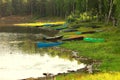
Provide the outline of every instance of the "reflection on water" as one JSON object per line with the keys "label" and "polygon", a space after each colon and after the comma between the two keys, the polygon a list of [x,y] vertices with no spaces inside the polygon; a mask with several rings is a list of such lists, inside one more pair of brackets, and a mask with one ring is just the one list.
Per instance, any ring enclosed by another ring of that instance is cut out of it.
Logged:
{"label": "reflection on water", "polygon": [[20,41],[31,40],[35,41],[33,40],[40,40],[42,38],[42,34],[34,34],[30,33],[32,34],[28,33],[17,33],[19,34],[13,33],[0,33],[0,41],[4,41],[11,42],[15,41],[13,42],[18,41],[16,42]]}
{"label": "reflection on water", "polygon": [[0,32],[6,32],[11,33],[9,32],[16,33],[27,33],[40,34],[41,33],[49,36],[53,36],[59,32],[60,31],[46,29],[41,27],[20,27],[16,26],[18,27],[10,26],[3,26],[5,27],[0,27]]}
{"label": "reflection on water", "polygon": [[[30,39],[33,37],[32,36],[33,36],[35,40],[37,38],[35,37],[39,35],[33,35],[32,34],[31,38],[27,37],[24,36],[27,34],[22,34],[4,33],[0,33],[0,80],[13,80],[22,79],[30,77],[42,77],[43,75],[43,73],[51,73],[55,75],[59,73],[67,72],[67,70],[76,70],[84,67],[86,65],[82,64],[77,64],[79,63],[75,60],[70,61],[69,59],[60,58],[58,55],[50,56],[53,54],[45,51],[44,51],[37,49],[35,45],[35,41]],[[28,33],[27,35],[29,35]],[[44,48],[43,50],[45,50]],[[52,53],[54,54],[56,53]],[[20,38],[22,39],[19,39]],[[31,53],[33,54],[30,54]]]}
{"label": "reflection on water", "polygon": [[17,53],[15,54],[8,54],[0,55],[0,80],[4,80],[8,79],[9,80],[18,79],[22,79],[30,77],[39,77],[44,75],[42,74],[46,72],[54,74],[60,73],[67,72],[67,70],[76,70],[84,67],[84,65],[82,64],[78,65],[77,62],[78,61],[71,61],[64,59],[60,59],[58,56],[54,57],[54,58],[47,55],[41,56],[37,54],[36,55],[32,55],[24,54]]}

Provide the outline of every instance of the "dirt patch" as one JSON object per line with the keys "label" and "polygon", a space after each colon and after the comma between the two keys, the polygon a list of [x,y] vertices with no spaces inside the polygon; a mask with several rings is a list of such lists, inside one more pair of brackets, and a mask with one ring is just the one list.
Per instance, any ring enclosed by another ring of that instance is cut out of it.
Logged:
{"label": "dirt patch", "polygon": [[13,16],[1,17],[0,20],[0,26],[13,26],[13,24],[20,23],[30,22],[31,18],[31,16],[17,16],[11,15]]}

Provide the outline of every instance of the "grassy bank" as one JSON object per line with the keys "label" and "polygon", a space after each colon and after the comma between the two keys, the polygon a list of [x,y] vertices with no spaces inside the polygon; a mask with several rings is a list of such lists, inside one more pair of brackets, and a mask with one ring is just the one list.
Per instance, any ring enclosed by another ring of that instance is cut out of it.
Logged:
{"label": "grassy bank", "polygon": [[[100,66],[99,67],[99,68],[101,72],[96,74],[89,74],[79,73],[75,73],[64,75],[58,75],[56,78],[56,80],[118,80],[120,79],[119,75],[120,75],[119,71],[120,71],[119,65],[120,67],[120,36],[119,38],[120,34],[120,28],[118,27],[107,26],[103,26],[103,27],[96,29],[88,27],[80,27],[78,30],[82,32],[83,31],[98,30],[102,30],[104,31],[92,34],[85,34],[82,36],[93,38],[104,38],[105,40],[105,42],[87,42],[82,40],[78,41],[68,41],[66,42],[62,45],[60,46],[66,49],[69,49],[74,50],[79,52],[78,56],[82,56],[98,60],[101,60],[102,62]],[[61,32],[63,33],[59,33],[64,35],[64,37],[68,37],[70,36],[77,35],[73,32],[67,32],[69,33]],[[33,23],[33,24],[30,25],[32,26],[40,25],[37,23]],[[112,73],[109,72],[113,71],[112,72]]]}
{"label": "grassy bank", "polygon": [[[61,46],[61,47],[65,47],[63,48],[74,50],[79,52],[79,56],[82,56],[94,59],[101,60],[102,62],[101,66],[98,68],[102,71],[99,73],[94,74],[90,74],[78,73],[78,72],[65,75],[60,75],[56,77],[56,80],[118,80],[120,79],[119,75],[120,77],[120,67],[119,69],[120,63],[120,36],[119,38],[120,34],[120,30],[119,26],[118,28],[114,27],[106,26],[102,28],[98,28],[105,31],[93,34],[89,34],[83,35],[87,37],[98,38],[104,38],[105,40],[105,42],[100,42],[96,43],[83,41],[76,41],[64,42],[66,43]],[[96,29],[88,28],[80,28],[81,31],[91,30],[95,30]],[[74,33],[62,33],[66,36],[73,34]]]}
{"label": "grassy bank", "polygon": [[[92,34],[84,34],[85,37],[96,38],[104,38],[105,40],[105,42],[87,42],[82,40],[78,41],[68,41],[64,42],[64,44],[59,47],[61,47],[67,49],[78,51],[80,53],[77,55],[82,56],[98,60],[101,60],[102,62],[100,66],[99,65],[100,73],[92,74],[87,74],[76,72],[77,73],[72,73],[64,75],[64,74],[56,76],[56,80],[118,80],[120,79],[119,75],[120,77],[120,67],[119,69],[120,63],[120,36],[119,38],[120,34],[120,28],[118,27],[107,26],[103,26],[103,27],[96,29],[88,27],[80,27],[78,30],[82,32],[83,31],[98,30],[102,30],[104,31]],[[64,35],[64,37],[68,37],[70,36],[77,35],[73,32],[67,32],[69,33],[61,32],[63,33],[59,33]],[[35,79],[38,80],[40,79]]]}
{"label": "grassy bank", "polygon": [[[87,37],[98,38],[104,38],[105,40],[105,42],[100,42],[96,43],[83,41],[76,41],[64,42],[66,43],[61,46],[68,49],[70,49],[78,51],[80,56],[88,57],[91,58],[99,60],[102,60],[102,65],[100,67],[101,70],[104,71],[120,71],[120,67],[119,69],[120,63],[119,64],[120,60],[120,36],[119,38],[120,34],[120,30],[119,28],[111,27],[105,27],[100,29],[104,29],[104,31],[102,32],[97,33],[93,34],[88,34],[84,35]],[[82,28],[81,30],[86,30]]]}
{"label": "grassy bank", "polygon": [[77,73],[74,74],[64,75],[65,76],[61,75],[57,76],[56,79],[57,80],[120,80],[120,72],[111,72],[107,73],[103,73],[91,74],[89,74],[89,75]]}

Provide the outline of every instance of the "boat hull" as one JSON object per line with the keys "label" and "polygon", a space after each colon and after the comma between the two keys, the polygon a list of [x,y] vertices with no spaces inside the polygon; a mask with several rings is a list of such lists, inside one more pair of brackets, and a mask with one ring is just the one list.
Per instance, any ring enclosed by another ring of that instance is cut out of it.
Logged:
{"label": "boat hull", "polygon": [[84,36],[76,36],[78,37],[73,37],[64,39],[61,41],[68,41],[79,40],[83,40],[84,38]]}
{"label": "boat hull", "polygon": [[61,36],[51,37],[43,37],[43,40],[55,42],[62,39],[63,37],[63,35],[59,35]]}
{"label": "boat hull", "polygon": [[45,42],[38,42],[37,45],[38,48],[44,48],[51,47],[58,46],[62,44],[62,42],[47,42],[49,43]]}
{"label": "boat hull", "polygon": [[106,41],[102,38],[85,38],[82,40],[89,42],[103,42]]}

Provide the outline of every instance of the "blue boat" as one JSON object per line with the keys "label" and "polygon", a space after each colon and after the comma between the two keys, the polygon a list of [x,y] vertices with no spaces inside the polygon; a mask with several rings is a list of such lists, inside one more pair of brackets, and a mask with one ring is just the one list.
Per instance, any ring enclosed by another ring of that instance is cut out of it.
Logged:
{"label": "blue boat", "polygon": [[42,25],[47,27],[48,26],[54,26],[54,24],[46,24]]}
{"label": "blue boat", "polygon": [[68,24],[69,23],[65,23],[65,24],[59,26],[53,27],[53,29],[58,30],[62,30],[67,28]]}
{"label": "blue boat", "polygon": [[62,42],[38,42],[37,45],[38,48],[44,48],[57,46],[62,44]]}

